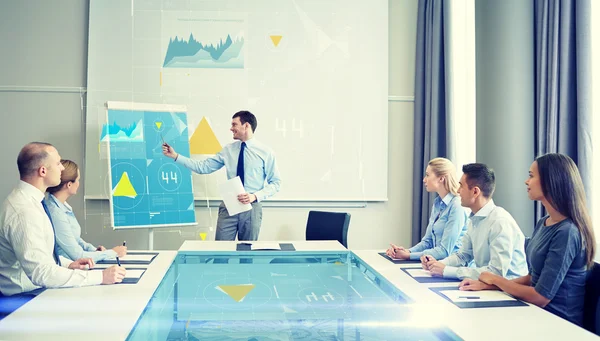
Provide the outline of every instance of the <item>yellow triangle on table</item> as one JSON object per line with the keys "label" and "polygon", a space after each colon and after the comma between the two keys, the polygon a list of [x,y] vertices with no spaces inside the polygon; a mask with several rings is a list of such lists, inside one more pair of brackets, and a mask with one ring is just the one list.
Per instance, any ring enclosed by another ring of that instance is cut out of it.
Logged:
{"label": "yellow triangle on table", "polygon": [[282,38],[282,35],[270,35],[270,37],[274,46],[277,47],[279,44]]}
{"label": "yellow triangle on table", "polygon": [[127,197],[134,198],[138,195],[134,188],[128,176],[127,172],[123,172],[121,178],[113,190],[113,196],[116,197]]}
{"label": "yellow triangle on table", "polygon": [[160,129],[163,123],[163,122],[158,121],[156,122],[155,123],[155,124],[158,130],[159,129]]}
{"label": "yellow triangle on table", "polygon": [[239,302],[245,298],[248,294],[251,291],[255,288],[255,284],[241,284],[239,285],[220,285],[216,287],[221,290],[237,302]]}
{"label": "yellow triangle on table", "polygon": [[206,118],[207,117],[203,117],[190,139],[190,154],[216,154],[222,150],[222,147],[212,129]]}
{"label": "yellow triangle on table", "polygon": [[206,239],[207,233],[199,233],[199,235],[201,239],[202,240],[204,241]]}

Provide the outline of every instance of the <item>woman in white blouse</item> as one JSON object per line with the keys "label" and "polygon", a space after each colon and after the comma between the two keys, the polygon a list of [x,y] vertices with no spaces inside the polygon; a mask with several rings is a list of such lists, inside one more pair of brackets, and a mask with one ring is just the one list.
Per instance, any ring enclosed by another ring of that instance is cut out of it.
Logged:
{"label": "woman in white blouse", "polygon": [[67,202],[68,198],[76,194],[79,187],[80,173],[78,166],[75,162],[68,160],[60,160],[64,168],[61,174],[61,181],[59,185],[47,189],[49,196],[45,201],[48,208],[55,231],[58,254],[73,260],[83,258],[92,258],[95,262],[110,258],[121,257],[125,256],[127,252],[126,246],[117,246],[109,250],[102,246],[97,247],[92,244],[88,243],[81,238],[81,228],[75,216],[71,207]]}

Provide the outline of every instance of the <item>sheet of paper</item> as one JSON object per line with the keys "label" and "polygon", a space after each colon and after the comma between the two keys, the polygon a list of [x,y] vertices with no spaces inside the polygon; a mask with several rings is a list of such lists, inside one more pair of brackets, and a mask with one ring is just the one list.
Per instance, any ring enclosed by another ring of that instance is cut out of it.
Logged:
{"label": "sheet of paper", "polygon": [[[147,269],[129,269],[125,266],[126,271],[126,275],[125,278],[134,278],[139,279],[146,270]],[[93,267],[95,268],[91,270],[102,271],[108,267],[113,266],[115,265],[113,264],[99,264],[99,266]]]}
{"label": "sheet of paper", "polygon": [[126,273],[125,278],[134,278],[139,279],[143,274],[146,270],[139,270],[135,269],[137,270],[126,270]]}
{"label": "sheet of paper", "polygon": [[113,264],[101,263],[102,264],[96,263],[94,267],[94,269],[105,269],[111,266],[115,265],[117,264]]}
{"label": "sheet of paper", "polygon": [[482,302],[505,301],[516,301],[516,299],[501,291],[493,290],[472,291],[450,290],[444,290],[440,292],[454,302]]}
{"label": "sheet of paper", "polygon": [[251,250],[281,250],[280,244],[277,242],[253,242],[251,246]]}
{"label": "sheet of paper", "polygon": [[406,272],[413,277],[432,277],[432,275],[429,271],[422,269],[407,269]]}
{"label": "sheet of paper", "polygon": [[120,258],[121,261],[125,260],[130,261],[146,261],[148,262],[152,260],[156,255],[153,254],[147,255],[131,254],[130,256],[129,254],[125,256]]}
{"label": "sheet of paper", "polygon": [[[96,263],[94,267],[94,269],[105,269],[109,267],[117,265],[116,263]],[[122,267],[126,268],[146,268],[150,265],[146,264],[122,264]]]}
{"label": "sheet of paper", "polygon": [[243,204],[237,199],[237,195],[245,193],[243,186],[239,177],[235,177],[219,184],[219,190],[222,197],[225,205],[230,216],[233,216],[238,214],[244,212],[251,210],[252,208],[251,204]]}

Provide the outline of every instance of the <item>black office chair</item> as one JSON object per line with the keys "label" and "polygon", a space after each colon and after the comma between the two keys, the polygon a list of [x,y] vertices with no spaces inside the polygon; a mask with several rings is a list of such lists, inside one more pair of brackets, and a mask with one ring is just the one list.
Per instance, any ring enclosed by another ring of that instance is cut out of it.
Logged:
{"label": "black office chair", "polygon": [[[347,248],[347,237],[350,219],[350,214],[346,213],[315,211],[310,211],[308,217],[306,229],[306,240],[338,240],[343,246]],[[276,258],[270,261],[271,264],[292,263],[315,263],[319,261],[317,258]]]}
{"label": "black office chair", "polygon": [[349,213],[337,212],[309,211],[306,232],[306,240],[338,240],[344,247],[348,248],[347,238],[348,230],[351,217]]}
{"label": "black office chair", "polygon": [[600,264],[595,263],[591,270],[588,272],[586,284],[586,290],[584,308],[584,316],[583,327],[593,333],[600,336]]}

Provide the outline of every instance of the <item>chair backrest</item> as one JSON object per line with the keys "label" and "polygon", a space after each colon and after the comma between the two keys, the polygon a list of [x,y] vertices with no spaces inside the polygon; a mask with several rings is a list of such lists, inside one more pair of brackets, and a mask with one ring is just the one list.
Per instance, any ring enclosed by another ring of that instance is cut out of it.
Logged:
{"label": "chair backrest", "polygon": [[338,240],[344,247],[348,248],[347,237],[350,220],[350,214],[348,213],[315,211],[310,211],[308,217],[306,231],[306,240]]}
{"label": "chair backrest", "polygon": [[583,327],[596,335],[600,335],[600,264],[596,263],[588,273],[586,284],[586,290],[584,308],[584,318]]}

